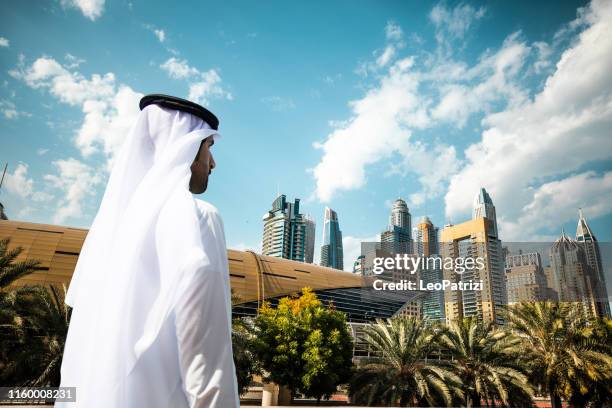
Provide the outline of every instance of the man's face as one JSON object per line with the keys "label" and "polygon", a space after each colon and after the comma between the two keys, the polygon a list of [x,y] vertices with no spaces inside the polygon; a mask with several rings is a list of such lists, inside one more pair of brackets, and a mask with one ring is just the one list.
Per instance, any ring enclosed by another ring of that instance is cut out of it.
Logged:
{"label": "man's face", "polygon": [[213,136],[208,136],[201,144],[195,159],[191,166],[191,173],[192,173],[189,184],[189,191],[197,195],[203,193],[207,188],[209,176],[213,168],[215,168],[216,164],[210,151],[210,148],[214,145],[214,140]]}

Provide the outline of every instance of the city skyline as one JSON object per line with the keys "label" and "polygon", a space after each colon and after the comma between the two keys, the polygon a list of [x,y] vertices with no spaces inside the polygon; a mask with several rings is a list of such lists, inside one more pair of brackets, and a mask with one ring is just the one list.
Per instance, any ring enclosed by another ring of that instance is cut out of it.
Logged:
{"label": "city skyline", "polygon": [[[222,138],[213,149],[217,164],[204,199],[215,205],[223,216],[229,248],[261,250],[261,214],[279,189],[292,197],[300,197],[309,214],[322,214],[327,205],[341,216],[345,270],[353,263],[362,241],[376,240],[396,197],[404,197],[415,221],[426,215],[438,226],[469,219],[474,191],[483,186],[496,200],[499,235],[506,241],[555,241],[561,228],[574,229],[577,208],[582,206],[601,242],[612,242],[612,145],[608,136],[612,115],[606,104],[611,98],[612,42],[610,1],[541,2],[524,7],[509,3],[469,4],[391,2],[358,7],[346,1],[293,4],[226,5],[210,2],[186,3],[171,8],[137,3],[97,2],[94,8],[79,7],[80,1],[34,5],[9,1],[0,5],[3,25],[0,31],[0,163],[11,162],[0,198],[10,219],[88,228],[99,204],[113,158],[136,113],[139,94],[161,91],[202,102],[220,117]],[[215,23],[203,27],[197,15],[214,13]],[[316,233],[313,258],[319,259],[322,234]],[[234,198],[235,190],[249,201]]]}

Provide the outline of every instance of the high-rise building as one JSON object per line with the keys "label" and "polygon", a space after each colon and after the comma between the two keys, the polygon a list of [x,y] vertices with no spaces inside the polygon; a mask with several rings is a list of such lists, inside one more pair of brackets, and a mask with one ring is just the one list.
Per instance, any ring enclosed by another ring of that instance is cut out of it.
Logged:
{"label": "high-rise building", "polygon": [[597,291],[598,278],[594,270],[589,265],[587,261],[587,257],[582,245],[568,236],[563,230],[562,235],[552,246],[550,250],[550,258],[554,284],[560,302],[569,302],[582,304],[584,310],[588,315],[602,317],[602,308],[598,301],[599,299]]}
{"label": "high-rise building", "polygon": [[474,199],[473,206],[472,219],[475,219],[483,217],[488,219],[492,221],[494,230],[492,231],[496,237],[498,236],[495,205],[494,206],[489,194],[488,193],[485,188],[481,188],[479,192]]}
{"label": "high-rise building", "polygon": [[[481,290],[453,290],[449,287],[445,292],[445,317],[447,322],[465,317],[475,316],[479,319],[487,322],[504,323],[501,312],[507,302],[507,296],[505,284],[503,249],[497,234],[497,228],[493,203],[485,190],[481,189],[474,202],[481,210],[475,208],[472,220],[456,225],[448,225],[441,231],[440,250],[442,258],[464,259],[470,258],[475,261],[479,258],[484,261],[482,268],[475,267],[466,269],[460,273],[458,269],[447,268],[447,262],[443,263],[443,273],[444,279],[457,283],[482,283]],[[475,216],[490,214],[492,218],[484,216]]]}
{"label": "high-rise building", "polygon": [[330,208],[326,206],[324,215],[323,236],[323,244],[321,247],[321,266],[331,267],[336,269],[343,270],[343,251],[342,234],[339,225],[337,213]]}
{"label": "high-rise building", "polygon": [[603,268],[599,244],[595,236],[592,232],[584,216],[582,209],[579,209],[579,219],[576,234],[576,240],[582,247],[584,251],[587,263],[592,270],[595,289],[597,312],[599,316],[611,317],[606,286],[604,269]]}
{"label": "high-rise building", "polygon": [[524,301],[543,301],[548,299],[548,291],[546,279],[542,265],[540,253],[536,252],[530,253],[522,253],[520,250],[518,254],[508,254],[505,259],[506,277],[506,285],[508,297],[508,304],[512,304]]}
{"label": "high-rise building", "polygon": [[303,223],[305,230],[305,263],[313,263],[314,259],[315,239],[316,224],[314,219],[310,215],[306,214],[302,216],[301,222]]}
{"label": "high-rise building", "polygon": [[555,289],[554,276],[552,268],[550,265],[548,265],[544,267],[544,273],[546,278],[547,290],[547,299],[554,301],[558,301],[558,295]]}
{"label": "high-rise building", "polygon": [[[415,229],[414,240],[414,247],[416,254],[422,257],[439,257],[438,230],[427,216],[424,216]],[[431,290],[423,297],[422,304],[422,311],[423,317],[433,321],[445,321],[444,304],[444,292],[439,290]],[[430,283],[437,284],[443,282],[443,275],[441,265],[437,263],[424,263],[419,272],[420,279],[425,286]]]}
{"label": "high-rise building", "polygon": [[422,256],[428,256],[436,254],[439,254],[438,235],[438,228],[434,226],[428,216],[424,216],[419,224],[417,225],[414,238],[415,240],[414,245],[416,253]]}
{"label": "high-rise building", "polygon": [[285,194],[278,196],[272,204],[272,208],[263,216],[264,230],[262,244],[262,254],[265,255],[294,260],[302,262],[312,263],[314,252],[314,244],[315,224],[313,219],[299,212],[299,199],[295,199],[294,203],[287,202]]}
{"label": "high-rise building", "polygon": [[0,205],[0,220],[8,220],[8,218],[5,213],[4,211],[4,207],[1,202]]}
{"label": "high-rise building", "polygon": [[381,241],[382,249],[391,253],[412,253],[411,242],[411,215],[404,199],[398,198],[394,203],[391,213],[388,226],[381,234]]}

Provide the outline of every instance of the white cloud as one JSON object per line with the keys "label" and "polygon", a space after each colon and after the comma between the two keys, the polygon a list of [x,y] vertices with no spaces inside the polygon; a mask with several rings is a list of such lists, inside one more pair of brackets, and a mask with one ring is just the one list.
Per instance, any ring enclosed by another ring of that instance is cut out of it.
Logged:
{"label": "white cloud", "polygon": [[40,156],[44,155],[50,150],[47,148],[40,148],[37,150],[37,154]]}
{"label": "white cloud", "polygon": [[24,199],[30,197],[33,191],[33,179],[28,177],[28,165],[23,163],[19,163],[13,172],[7,172],[4,181],[3,187],[10,193]]}
{"label": "white cloud", "polygon": [[434,23],[436,30],[436,38],[440,43],[445,41],[447,36],[453,39],[463,39],[470,27],[475,21],[481,19],[485,14],[484,6],[477,9],[468,4],[459,4],[451,10],[439,2],[430,12],[430,20]]}
{"label": "white cloud", "polygon": [[187,80],[189,87],[189,93],[188,98],[203,104],[209,104],[212,98],[233,100],[232,95],[221,86],[222,80],[216,69],[211,69],[207,71],[201,71],[194,67],[189,66],[187,61],[172,57],[159,66],[166,71],[171,78]]}
{"label": "white cloud", "polygon": [[446,69],[454,70],[451,77],[452,82],[446,82],[444,73],[437,78],[435,76],[443,73],[434,71],[432,77],[439,82],[440,101],[431,113],[433,118],[453,123],[462,128],[470,116],[475,113],[488,111],[496,103],[501,101],[516,104],[522,102],[526,97],[526,93],[521,87],[519,74],[531,49],[523,42],[518,41],[518,33],[514,33],[505,40],[500,50],[491,55],[486,55],[471,69],[451,62],[441,66],[437,70]]}
{"label": "white cloud", "polygon": [[189,66],[186,60],[181,60],[174,57],[171,57],[159,67],[166,71],[171,78],[176,79],[186,79],[199,74],[199,70],[193,67]]}
{"label": "white cloud", "polygon": [[542,41],[533,43],[534,48],[537,50],[537,59],[533,66],[535,73],[540,73],[551,65],[550,57],[552,56],[552,49],[550,45],[545,42]]}
{"label": "white cloud", "polygon": [[316,182],[316,194],[320,201],[328,202],[337,191],[361,188],[365,183],[365,167],[390,156],[394,152],[403,147],[412,133],[406,126],[411,117],[420,107],[417,91],[418,81],[412,70],[413,58],[407,58],[392,65],[387,76],[382,79],[379,86],[370,90],[362,99],[353,101],[349,103],[353,115],[346,125],[335,129],[328,136],[326,141],[314,146],[322,150],[323,156],[313,171]]}
{"label": "white cloud", "polygon": [[21,116],[30,117],[31,115],[30,113],[23,111],[19,111],[16,106],[13,102],[9,100],[4,99],[0,101],[0,110],[5,118],[10,120],[19,118]]}
{"label": "white cloud", "polygon": [[[501,218],[501,233],[517,240],[522,232],[528,239],[530,212],[546,216],[554,209],[556,222],[561,223],[575,216],[576,206],[600,205],[599,197],[609,197],[605,194],[585,196],[578,191],[581,182],[586,187],[595,183],[602,192],[609,187],[609,173],[602,177],[589,173],[567,177],[571,172],[580,171],[591,162],[611,159],[610,127],[612,129],[612,75],[612,42],[600,40],[612,37],[612,1],[593,1],[587,13],[579,17],[591,24],[581,32],[576,40],[562,55],[554,71],[546,80],[544,89],[534,97],[501,112],[487,115],[483,121],[485,128],[481,141],[470,146],[465,152],[467,164],[451,180],[445,199],[447,216],[459,217],[469,213],[472,197],[480,186],[484,186],[491,194]],[[575,196],[564,198],[555,191],[564,191]],[[609,205],[592,211],[596,214],[603,214],[601,208],[611,211]],[[541,223],[546,226],[547,220],[542,218]]]}
{"label": "white cloud", "polygon": [[160,29],[156,29],[155,28],[154,33],[160,42],[163,43],[165,40],[166,36],[164,30]]}
{"label": "white cloud", "polygon": [[546,183],[533,190],[533,198],[530,203],[525,206],[518,219],[510,221],[502,220],[499,224],[505,240],[509,241],[513,240],[517,241],[537,236],[539,228],[545,228],[555,232],[562,221],[577,219],[578,208],[582,208],[589,218],[594,218],[610,213],[610,202],[612,202],[612,171],[600,175],[590,171],[575,175],[560,180]]}
{"label": "white cloud", "polygon": [[451,9],[447,7],[442,1],[431,10],[429,17],[435,28],[435,36],[438,47],[436,51],[439,56],[451,56],[457,49],[462,50],[465,46],[465,37],[469,30],[474,26],[475,22],[483,18],[486,12],[485,8],[481,7],[477,9],[468,4],[461,3]]}
{"label": "white cloud", "polygon": [[62,102],[72,106],[79,106],[84,114],[83,123],[76,133],[75,143],[83,156],[88,156],[102,149],[109,162],[118,150],[129,129],[139,112],[138,102],[142,94],[136,92],[126,85],[117,84],[113,72],[102,75],[94,74],[88,79],[77,71],[71,71],[50,57],[40,57],[31,66],[25,67],[21,61],[19,68],[9,71],[12,76],[23,81],[29,86],[36,89],[48,89],[50,93]]}
{"label": "white cloud", "polygon": [[62,224],[69,218],[79,218],[83,216],[83,201],[86,197],[95,193],[95,189],[102,180],[100,176],[93,168],[78,160],[73,158],[63,160],[59,160],[52,162],[60,174],[56,175],[47,174],[44,178],[54,187],[59,189],[64,193],[64,197],[59,203],[53,221],[56,224]]}
{"label": "white cloud", "polygon": [[377,59],[376,62],[378,66],[382,67],[388,64],[395,55],[396,50],[394,46],[392,45],[388,45],[383,52]]}
{"label": "white cloud", "polygon": [[82,63],[86,62],[85,60],[77,57],[69,53],[66,53],[64,59],[65,57],[66,62],[65,67],[69,69],[73,69],[79,67]]}
{"label": "white cloud", "polygon": [[386,38],[391,41],[397,41],[401,40],[403,36],[403,32],[400,26],[398,25],[394,22],[393,21],[389,21],[386,26],[385,29]]}
{"label": "white cloud", "polygon": [[0,37],[0,47],[9,47],[10,43],[10,42],[7,38],[3,37]]}
{"label": "white cloud", "polygon": [[292,99],[284,98],[277,96],[272,96],[268,97],[261,98],[261,102],[262,102],[270,106],[273,111],[280,112],[286,111],[290,110],[295,109],[295,105]]}
{"label": "white cloud", "polygon": [[232,100],[233,99],[232,95],[221,86],[221,78],[217,72],[213,69],[200,73],[200,80],[189,84],[189,93],[188,98],[205,105],[209,104],[211,98],[215,98]]}
{"label": "white cloud", "polygon": [[104,8],[105,0],[61,0],[61,4],[65,7],[79,9],[83,14],[86,17],[93,21],[94,21],[103,14]]}

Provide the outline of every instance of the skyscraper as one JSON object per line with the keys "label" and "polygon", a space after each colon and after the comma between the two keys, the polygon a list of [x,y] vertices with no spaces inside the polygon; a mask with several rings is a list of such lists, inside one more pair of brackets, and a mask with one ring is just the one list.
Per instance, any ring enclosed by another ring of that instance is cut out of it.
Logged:
{"label": "skyscraper", "polygon": [[[414,248],[417,255],[424,257],[437,257],[439,253],[438,234],[438,230],[426,215],[417,226],[415,230],[415,237]],[[433,321],[441,321],[445,320],[444,304],[444,292],[439,290],[434,290],[428,292],[422,301],[422,311],[423,317]],[[443,282],[443,275],[441,265],[434,263],[427,263],[421,267],[419,272],[420,278],[425,285],[432,283],[434,284]]]}
{"label": "skyscraper", "polygon": [[272,256],[304,262],[312,263],[314,250],[314,241],[315,225],[314,220],[306,215],[299,213],[299,199],[295,199],[294,203],[287,202],[285,194],[278,196],[272,204],[272,208],[263,216],[264,230],[262,244],[262,255]]}
{"label": "skyscraper", "polygon": [[472,219],[475,219],[483,217],[488,219],[493,222],[493,232],[496,237],[498,234],[497,228],[496,213],[495,207],[490,197],[485,188],[481,188],[479,192],[474,199],[473,206]]}
{"label": "skyscraper", "polygon": [[323,244],[321,247],[321,266],[324,266],[333,268],[343,270],[343,253],[342,234],[339,225],[337,213],[330,208],[326,206],[324,215],[323,236]]}
{"label": "skyscraper", "polygon": [[592,232],[584,216],[582,209],[579,209],[579,219],[576,234],[576,240],[582,247],[584,251],[587,263],[592,270],[595,289],[597,311],[599,316],[611,317],[611,316],[605,279],[605,275],[602,263],[600,250],[598,241]]}
{"label": "skyscraper", "polygon": [[438,228],[434,226],[428,216],[424,216],[421,221],[417,226],[415,234],[415,242],[414,244],[416,253],[422,256],[428,256],[436,254],[439,254],[438,235]]}
{"label": "skyscraper", "polygon": [[523,301],[542,301],[548,299],[548,289],[546,279],[542,265],[540,254],[538,252],[528,253],[522,253],[520,250],[518,254],[508,254],[505,259],[506,272],[505,272],[508,297],[508,304],[512,304]]}
{"label": "skyscraper", "polygon": [[593,270],[588,264],[586,254],[581,244],[571,238],[562,230],[562,235],[552,246],[550,250],[550,258],[554,284],[559,297],[559,301],[564,302],[574,302],[582,304],[584,311],[591,316],[601,316],[601,308],[597,304],[598,297],[596,292],[598,279]]}
{"label": "skyscraper", "polygon": [[388,226],[381,234],[381,244],[383,250],[392,253],[412,253],[411,242],[411,215],[404,199],[398,198],[394,203],[391,213]]}
{"label": "skyscraper", "polygon": [[482,282],[482,290],[456,290],[446,289],[445,294],[445,317],[447,321],[473,316],[486,322],[494,322],[500,324],[504,322],[500,313],[507,302],[507,296],[505,284],[503,252],[501,242],[498,237],[494,206],[491,199],[484,189],[481,189],[474,202],[473,219],[462,224],[445,226],[441,233],[440,248],[442,257],[459,258],[484,259],[484,268],[468,268],[460,274],[457,270],[443,268],[444,279],[453,282]]}

